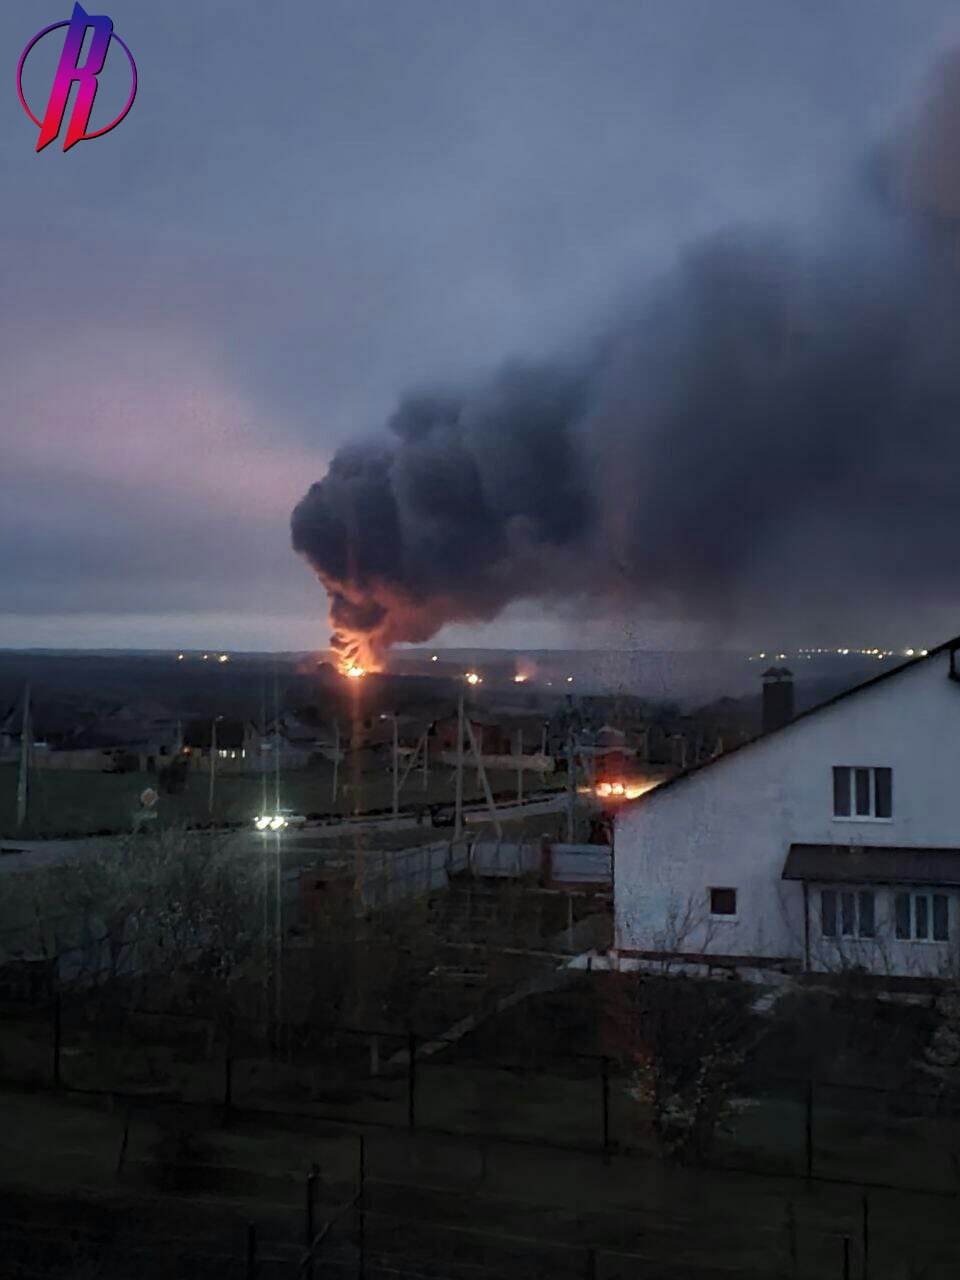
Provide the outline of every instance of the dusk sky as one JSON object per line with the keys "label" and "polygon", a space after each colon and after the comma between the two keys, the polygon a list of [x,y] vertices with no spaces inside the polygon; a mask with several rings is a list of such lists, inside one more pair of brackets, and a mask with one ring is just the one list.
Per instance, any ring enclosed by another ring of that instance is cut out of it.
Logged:
{"label": "dusk sky", "polygon": [[[138,60],[141,91],[129,118],[110,135],[63,152],[58,143],[35,155],[36,130],[18,106],[14,81],[19,52],[39,27],[69,16],[70,7],[6,0],[0,12],[0,46],[8,69],[2,129],[0,412],[4,488],[0,512],[0,645],[293,649],[326,644],[325,598],[310,569],[290,548],[289,512],[346,441],[377,429],[404,393],[423,384],[479,378],[508,358],[544,356],[600,321],[625,292],[662,273],[691,240],[730,225],[770,221],[812,236],[874,139],[883,137],[917,94],[938,55],[960,40],[960,19],[949,0],[578,0],[401,0],[397,3],[215,0],[159,5],[112,0],[107,11]],[[522,601],[495,623],[444,630],[437,642],[534,645],[695,643],[696,629],[639,612],[588,624]],[[950,629],[950,601],[933,599],[904,636],[886,601],[873,601],[864,614],[879,643],[934,642]],[[93,124],[123,96],[115,46]],[[53,63],[38,52],[25,88],[43,106]]]}

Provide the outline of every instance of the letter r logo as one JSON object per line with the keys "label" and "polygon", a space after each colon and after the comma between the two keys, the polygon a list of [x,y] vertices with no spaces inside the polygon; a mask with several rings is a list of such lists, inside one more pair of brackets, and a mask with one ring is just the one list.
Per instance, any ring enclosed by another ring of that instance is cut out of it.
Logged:
{"label": "letter r logo", "polygon": [[[71,117],[64,146],[65,151],[84,139],[98,88],[97,77],[103,69],[113,32],[113,20],[104,16],[90,16],[76,2],[36,146],[37,152],[41,151],[59,136],[73,81],[78,83],[78,94]],[[93,38],[83,67],[78,65],[87,27],[93,28]]]}

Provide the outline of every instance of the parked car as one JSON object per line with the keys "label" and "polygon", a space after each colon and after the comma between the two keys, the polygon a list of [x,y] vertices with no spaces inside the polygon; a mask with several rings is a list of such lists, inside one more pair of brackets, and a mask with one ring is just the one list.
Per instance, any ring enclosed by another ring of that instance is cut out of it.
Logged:
{"label": "parked car", "polygon": [[254,818],[255,829],[262,832],[289,829],[302,829],[306,824],[306,816],[297,813],[292,809],[285,806],[275,810],[268,810]]}

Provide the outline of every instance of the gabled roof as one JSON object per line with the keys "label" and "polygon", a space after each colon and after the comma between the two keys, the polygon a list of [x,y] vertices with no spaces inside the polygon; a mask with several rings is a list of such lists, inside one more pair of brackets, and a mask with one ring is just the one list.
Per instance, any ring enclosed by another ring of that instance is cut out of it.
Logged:
{"label": "gabled roof", "polygon": [[766,741],[773,736],[787,732],[796,724],[864,691],[898,676],[906,670],[931,661],[942,654],[960,649],[960,636],[956,636],[929,650],[924,656],[909,659],[798,714],[781,726],[752,736],[721,754],[709,758],[677,773],[664,782],[632,800],[625,802],[620,811],[648,803],[657,795],[672,788],[692,776],[720,764],[739,752]]}
{"label": "gabled roof", "polygon": [[[217,721],[216,735],[218,749],[228,749],[243,748],[245,739],[245,733],[249,722],[223,719]],[[184,727],[184,745],[195,749],[206,750],[212,746],[212,719],[194,720]]]}

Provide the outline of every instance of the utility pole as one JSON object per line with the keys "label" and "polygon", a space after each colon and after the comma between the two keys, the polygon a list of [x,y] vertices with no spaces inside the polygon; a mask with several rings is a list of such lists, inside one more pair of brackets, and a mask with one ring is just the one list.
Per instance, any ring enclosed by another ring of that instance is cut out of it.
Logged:
{"label": "utility pole", "polygon": [[429,725],[424,735],[422,770],[422,784],[424,793],[428,790],[428,778],[429,774],[428,763],[428,757],[429,735],[430,729]]}
{"label": "utility pole", "polygon": [[472,726],[468,719],[466,729],[475,758],[487,805],[498,840],[502,838],[502,829],[483,762],[481,748],[473,732]]}
{"label": "utility pole", "polygon": [[575,808],[576,788],[574,746],[574,739],[572,729],[569,729],[567,737],[568,792],[567,817],[567,843],[573,843],[575,827]]}
{"label": "utility pole", "polygon": [[464,758],[463,746],[464,730],[464,697],[461,692],[458,702],[457,757],[455,787],[455,816],[454,839],[458,839],[462,836],[463,820],[463,780]]}
{"label": "utility pole", "polygon": [[522,805],[523,801],[523,733],[522,728],[518,728],[516,737],[518,762],[517,771],[517,801],[518,805]]}
{"label": "utility pole", "polygon": [[19,830],[25,826],[28,812],[29,786],[29,768],[31,751],[32,729],[30,710],[30,685],[25,687],[21,734],[19,770],[17,794],[17,826]]}
{"label": "utility pole", "polygon": [[338,779],[340,752],[340,733],[338,721],[334,721],[334,751],[333,770],[332,793],[332,803],[336,805],[338,793]]}
{"label": "utility pole", "polygon": [[211,736],[210,757],[208,803],[208,811],[212,816],[214,808],[215,779],[217,752],[217,716],[211,720]]}
{"label": "utility pole", "polygon": [[399,742],[397,716],[395,712],[392,716],[393,734],[393,816],[395,820],[399,815]]}

